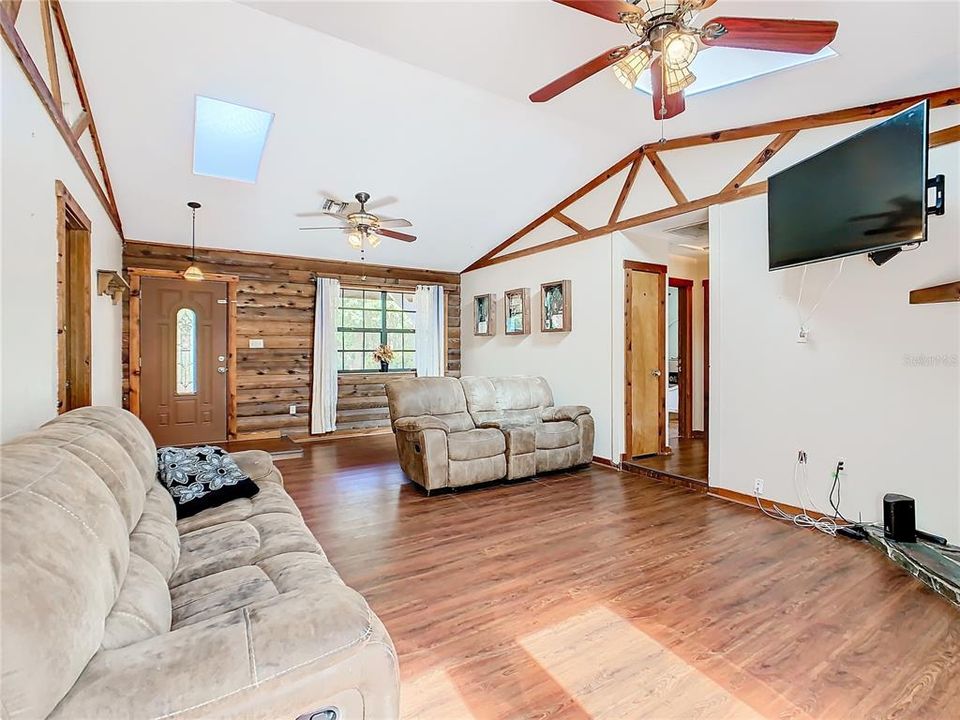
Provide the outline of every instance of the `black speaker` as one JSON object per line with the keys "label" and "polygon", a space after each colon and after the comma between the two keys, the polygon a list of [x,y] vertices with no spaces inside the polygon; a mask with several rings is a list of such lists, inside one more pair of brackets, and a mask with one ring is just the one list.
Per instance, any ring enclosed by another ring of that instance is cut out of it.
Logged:
{"label": "black speaker", "polygon": [[917,542],[917,535],[915,513],[915,499],[904,495],[895,493],[889,493],[884,496],[883,502],[884,508],[884,534],[886,538],[898,542]]}

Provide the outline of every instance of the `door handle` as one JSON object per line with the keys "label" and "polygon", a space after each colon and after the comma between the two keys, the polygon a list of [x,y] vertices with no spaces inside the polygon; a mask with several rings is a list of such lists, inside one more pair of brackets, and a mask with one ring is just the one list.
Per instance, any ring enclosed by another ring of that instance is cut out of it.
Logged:
{"label": "door handle", "polygon": [[217,372],[221,374],[226,374],[227,372],[227,368],[223,366],[219,366],[218,368],[217,366]]}
{"label": "door handle", "polygon": [[651,376],[656,377],[658,378],[662,376],[662,371],[658,369],[655,369],[651,371]]}

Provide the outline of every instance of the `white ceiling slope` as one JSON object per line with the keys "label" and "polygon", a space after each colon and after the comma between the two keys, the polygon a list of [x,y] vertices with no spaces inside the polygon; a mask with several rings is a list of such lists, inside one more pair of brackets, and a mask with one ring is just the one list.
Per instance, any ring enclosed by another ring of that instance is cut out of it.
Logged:
{"label": "white ceiling slope", "polygon": [[[132,2],[68,3],[66,13],[96,117],[128,238],[189,244],[189,200],[201,201],[197,243],[209,246],[355,260],[357,255],[337,232],[299,233],[297,213],[318,209],[322,190],[348,197],[359,189],[400,199],[382,212],[410,217],[419,240],[411,245],[388,240],[367,255],[369,262],[459,270],[634,147],[660,136],[646,95],[625,91],[607,71],[545,105],[529,104],[526,94],[572,67],[625,40],[626,30],[544,0],[513,2]],[[686,113],[665,125],[670,137],[856,105],[960,84],[960,6],[955,2],[752,2],[721,0],[707,14],[839,19],[838,57],[691,98]],[[192,172],[193,108],[196,93],[276,113],[256,185],[196,176]]]}

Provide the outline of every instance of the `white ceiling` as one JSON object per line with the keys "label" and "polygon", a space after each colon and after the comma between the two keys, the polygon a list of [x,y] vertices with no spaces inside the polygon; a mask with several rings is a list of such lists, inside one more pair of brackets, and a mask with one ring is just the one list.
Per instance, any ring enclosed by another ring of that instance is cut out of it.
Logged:
{"label": "white ceiling", "polygon": [[[547,104],[533,105],[525,97],[542,84],[628,37],[621,27],[543,0],[520,2],[132,2],[69,3],[65,10],[103,142],[127,237],[162,242],[189,243],[189,199],[204,203],[197,220],[199,245],[347,259],[358,259],[338,233],[300,233],[298,213],[318,209],[322,190],[348,197],[358,190],[399,198],[385,213],[410,217],[419,240],[411,245],[389,241],[367,254],[369,262],[459,270],[631,149],[660,135],[646,95],[626,90],[606,71]],[[670,137],[861,104],[960,84],[960,6],[954,2],[749,2],[722,0],[703,16],[718,14],[837,19],[840,25],[835,58],[690,98],[686,113],[665,125]],[[256,185],[192,175],[193,107],[196,93],[276,113]]]}

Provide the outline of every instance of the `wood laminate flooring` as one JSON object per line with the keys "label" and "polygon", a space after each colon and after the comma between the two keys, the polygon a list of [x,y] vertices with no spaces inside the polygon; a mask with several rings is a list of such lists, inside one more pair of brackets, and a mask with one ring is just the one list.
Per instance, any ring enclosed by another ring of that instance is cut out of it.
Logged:
{"label": "wood laminate flooring", "polygon": [[345,582],[363,594],[389,630],[400,656],[404,720],[433,720],[722,718],[893,718],[933,720],[960,718],[960,616],[955,609],[869,546],[780,523],[746,507],[601,466],[520,482],[425,496],[399,470],[392,435],[306,446],[304,458],[279,461],[287,487]]}

